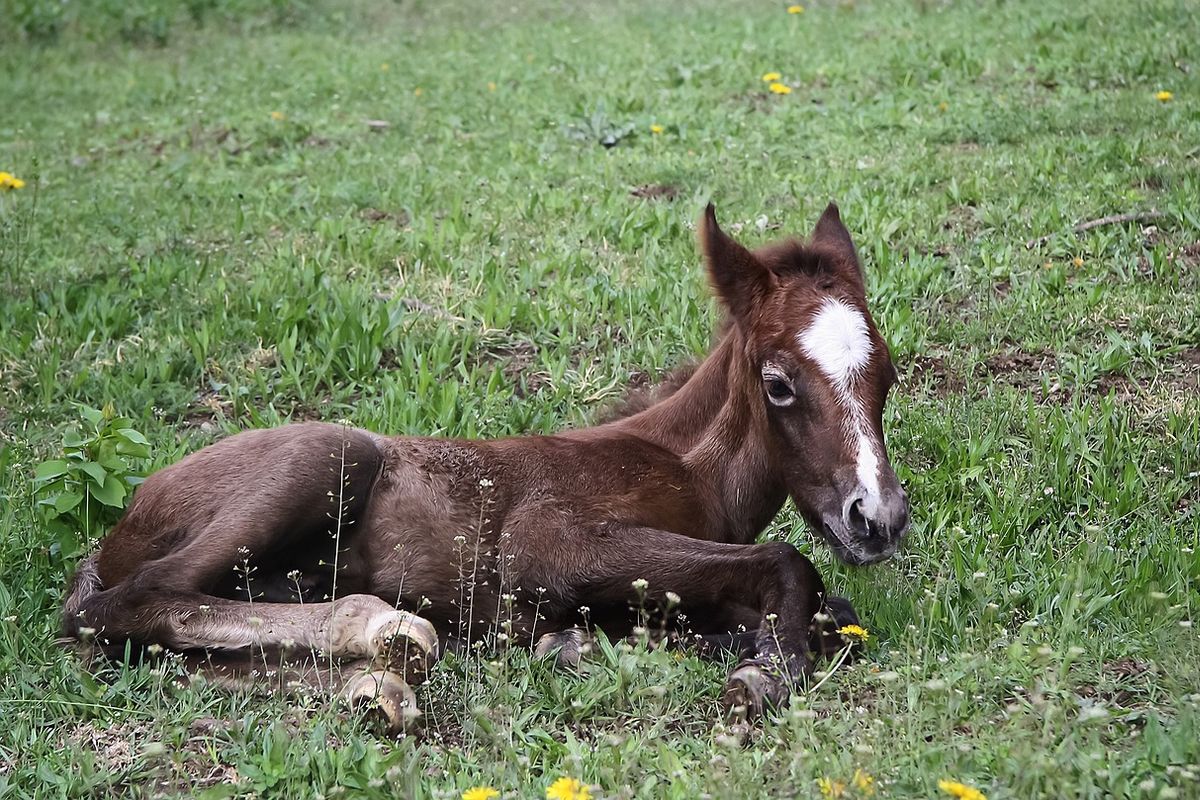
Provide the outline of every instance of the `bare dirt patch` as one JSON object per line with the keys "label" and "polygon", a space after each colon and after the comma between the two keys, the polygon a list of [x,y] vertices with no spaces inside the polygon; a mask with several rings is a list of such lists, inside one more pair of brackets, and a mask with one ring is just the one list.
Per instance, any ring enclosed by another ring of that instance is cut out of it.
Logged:
{"label": "bare dirt patch", "polygon": [[389,222],[393,224],[398,228],[405,228],[410,224],[411,220],[409,215],[405,210],[391,211],[387,211],[371,207],[361,209],[359,216],[366,221],[374,223],[380,223]]}
{"label": "bare dirt patch", "polygon": [[1200,241],[1197,241],[1183,247],[1176,253],[1172,255],[1172,259],[1175,260],[1187,269],[1193,269],[1200,265]]}
{"label": "bare dirt patch", "polygon": [[1044,351],[1033,353],[1011,348],[989,356],[979,368],[985,375],[989,375],[1007,384],[1027,388],[1038,385],[1043,377],[1053,374],[1058,366],[1055,354]]}
{"label": "bare dirt patch", "polygon": [[153,725],[144,722],[98,725],[91,721],[74,726],[63,735],[64,745],[73,749],[85,750],[94,754],[98,765],[104,772],[114,775],[129,775],[141,764],[154,775],[150,782],[156,795],[164,793],[189,792],[215,785],[237,783],[238,775],[234,766],[213,762],[210,752],[211,736],[218,731],[214,728],[206,730],[193,728],[181,749],[168,749],[165,745],[157,743],[159,736]]}
{"label": "bare dirt patch", "polygon": [[965,392],[966,385],[962,375],[947,366],[945,358],[938,354],[916,356],[910,360],[905,380],[905,384],[916,384],[928,386],[935,396],[941,398]]}
{"label": "bare dirt patch", "polygon": [[679,188],[675,186],[666,184],[643,184],[631,190],[630,195],[636,198],[655,200],[660,199],[669,201],[677,198],[679,194]]}

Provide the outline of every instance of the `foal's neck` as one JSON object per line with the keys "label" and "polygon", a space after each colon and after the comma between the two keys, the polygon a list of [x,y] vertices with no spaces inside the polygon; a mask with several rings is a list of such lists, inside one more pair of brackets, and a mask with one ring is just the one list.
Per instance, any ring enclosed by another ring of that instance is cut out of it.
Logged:
{"label": "foal's neck", "polygon": [[732,325],[688,381],[670,397],[615,425],[678,454],[694,477],[715,495],[713,508],[705,509],[709,524],[730,541],[751,541],[779,510],[786,498],[784,483],[773,464],[767,419],[758,394],[760,380],[745,356],[745,340],[736,325]]}

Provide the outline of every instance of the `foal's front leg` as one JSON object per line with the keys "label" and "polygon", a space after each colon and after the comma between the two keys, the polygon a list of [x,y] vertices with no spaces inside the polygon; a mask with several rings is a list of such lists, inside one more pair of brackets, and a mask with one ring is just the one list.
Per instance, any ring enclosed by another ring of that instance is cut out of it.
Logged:
{"label": "foal's front leg", "polygon": [[811,671],[810,640],[814,616],[821,610],[825,587],[813,565],[791,544],[738,545],[709,542],[659,530],[608,523],[564,532],[554,547],[529,547],[532,557],[522,576],[523,584],[551,588],[557,596],[552,599],[568,617],[581,605],[596,607],[635,601],[639,597],[633,582],[645,580],[647,596],[662,603],[669,591],[679,596],[680,610],[695,618],[694,613],[726,604],[747,606],[758,614],[753,656],[741,662],[730,675],[725,694],[726,705],[750,716],[760,714],[766,706],[784,703],[792,683]]}

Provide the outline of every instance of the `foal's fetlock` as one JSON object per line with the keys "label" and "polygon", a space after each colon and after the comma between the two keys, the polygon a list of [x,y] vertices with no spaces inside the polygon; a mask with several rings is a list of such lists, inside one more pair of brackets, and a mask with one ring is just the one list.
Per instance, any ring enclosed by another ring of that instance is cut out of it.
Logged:
{"label": "foal's fetlock", "polygon": [[366,635],[374,666],[389,671],[414,684],[422,683],[438,657],[438,638],[435,628],[429,621],[408,612],[396,610],[378,614],[369,620],[366,627]]}
{"label": "foal's fetlock", "polygon": [[570,628],[565,630],[546,634],[540,637],[535,647],[534,654],[537,659],[554,657],[556,666],[560,668],[574,668],[578,666],[584,656],[591,648],[591,636],[581,628]]}
{"label": "foal's fetlock", "polygon": [[[784,707],[790,695],[792,682],[800,673],[791,674],[777,658],[755,658],[742,661],[730,674],[726,682],[722,701],[727,717],[736,722],[748,721],[763,715],[767,709]],[[806,667],[798,665],[797,670],[806,671]]]}
{"label": "foal's fetlock", "polygon": [[357,675],[345,685],[342,695],[351,708],[362,711],[379,722],[387,733],[394,735],[411,731],[417,727],[421,716],[413,691],[399,675],[387,670],[375,670]]}

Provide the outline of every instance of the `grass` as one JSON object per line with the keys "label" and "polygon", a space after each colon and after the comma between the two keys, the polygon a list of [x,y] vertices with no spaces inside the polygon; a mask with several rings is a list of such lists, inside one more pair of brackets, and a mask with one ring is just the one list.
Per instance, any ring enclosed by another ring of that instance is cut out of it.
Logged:
{"label": "grass", "polygon": [[[468,786],[493,785],[507,797],[539,797],[557,776],[579,777],[601,797],[800,796],[866,794],[850,784],[856,769],[874,776],[876,798],[934,797],[942,777],[979,787],[991,798],[1200,797],[1200,654],[1195,627],[1200,573],[1200,28],[1190,2],[948,4],[891,0],[820,2],[790,16],[782,3],[504,3],[140,2],[75,5],[2,0],[18,34],[0,50],[0,167],[28,184],[0,195],[0,699],[0,796],[458,797]],[[154,469],[231,431],[301,418],[342,419],[388,433],[493,436],[582,424],[627,386],[706,348],[716,318],[700,272],[691,226],[708,197],[751,244],[807,230],[829,198],[838,199],[867,265],[873,308],[904,376],[886,417],[892,457],[914,500],[914,530],[901,557],[862,571],[836,565],[788,510],[766,534],[799,543],[873,631],[868,653],[739,742],[719,725],[718,692],[727,666],[624,645],[603,646],[580,674],[559,673],[519,652],[445,659],[422,696],[428,735],[389,742],[319,698],[260,698],[181,684],[173,663],[114,668],[94,678],[55,645],[56,613],[74,560],[34,507],[33,467],[62,453],[62,431],[108,401],[151,441]],[[1155,210],[1162,218],[1072,234],[1071,225],[1103,215]],[[772,95],[759,77],[778,70],[793,93]],[[630,195],[644,185],[670,190],[656,199]]]}

